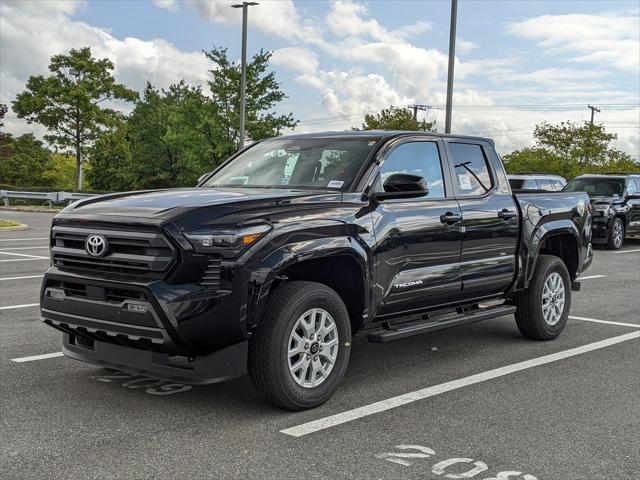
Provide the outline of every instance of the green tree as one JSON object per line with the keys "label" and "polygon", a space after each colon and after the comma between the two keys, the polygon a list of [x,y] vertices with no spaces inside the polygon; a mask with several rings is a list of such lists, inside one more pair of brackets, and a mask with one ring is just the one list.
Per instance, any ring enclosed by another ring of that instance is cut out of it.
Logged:
{"label": "green tree", "polygon": [[517,150],[503,157],[507,171],[511,173],[534,172],[543,172],[561,175],[568,179],[584,173],[626,172],[640,171],[640,168],[629,155],[612,147],[610,143],[617,138],[616,134],[606,132],[605,127],[601,125],[579,124],[568,122],[562,122],[558,125],[551,125],[547,123],[540,124],[535,127],[534,136],[536,143],[534,147]]}
{"label": "green tree", "polygon": [[95,143],[91,156],[91,169],[87,174],[87,178],[92,189],[107,191],[126,191],[134,188],[134,182],[132,170],[130,147],[128,135],[128,121],[120,121],[113,130],[101,134]]}
{"label": "green tree", "polygon": [[4,126],[4,122],[3,122],[6,112],[7,114],[8,108],[6,104],[5,104],[0,104],[0,127],[2,127]]}
{"label": "green tree", "polygon": [[27,80],[26,90],[18,95],[12,106],[18,117],[26,119],[28,123],[36,122],[46,127],[49,133],[44,137],[50,144],[64,151],[74,152],[76,161],[75,184],[79,189],[79,176],[82,159],[89,150],[101,132],[112,127],[121,116],[117,111],[102,106],[103,102],[116,101],[133,101],[138,97],[135,92],[116,82],[111,72],[115,67],[109,59],[96,59],[92,57],[90,48],[86,47],[78,50],[73,49],[67,54],[60,54],[52,57],[49,66],[50,76],[32,76]]}
{"label": "green tree", "polygon": [[42,142],[38,140],[31,134],[26,134],[19,137],[14,137],[9,134],[5,134],[0,141],[0,177],[3,183],[14,185],[21,187],[36,186],[47,186],[46,181],[43,175],[46,170],[51,167],[52,155],[50,151],[44,147]]}
{"label": "green tree", "polygon": [[[48,166],[42,173],[43,184],[53,190],[73,190],[75,186],[74,183],[74,175],[76,163],[74,157],[70,155],[60,154],[54,154]],[[83,187],[86,188],[90,185],[86,176]],[[86,164],[87,173],[90,173],[90,164]]]}
{"label": "green tree", "polygon": [[171,86],[166,90],[158,90],[148,84],[143,97],[136,105],[127,123],[127,134],[130,152],[130,161],[126,162],[126,151],[120,156],[124,169],[121,173],[123,179],[129,179],[132,188],[160,188],[182,186],[193,186],[201,174],[215,167],[212,145],[216,145],[218,136],[211,137],[210,100],[204,96],[199,87],[191,87],[182,82]]}
{"label": "green tree", "polygon": [[414,119],[412,113],[409,109],[390,106],[389,108],[381,110],[378,114],[366,114],[362,125],[361,130],[394,130],[417,131],[424,131],[435,132],[435,122],[420,122]]}
{"label": "green tree", "polygon": [[[204,52],[207,58],[213,62],[214,68],[210,71],[212,78],[208,83],[212,99],[205,133],[212,149],[213,159],[215,166],[237,151],[239,139],[239,130],[240,86],[241,64],[229,61],[227,50],[223,48],[215,48]],[[272,71],[268,71],[271,52],[261,50],[247,63],[246,102],[246,132],[252,141],[279,135],[285,129],[295,127],[298,122],[291,113],[278,115],[273,110],[286,96]]]}

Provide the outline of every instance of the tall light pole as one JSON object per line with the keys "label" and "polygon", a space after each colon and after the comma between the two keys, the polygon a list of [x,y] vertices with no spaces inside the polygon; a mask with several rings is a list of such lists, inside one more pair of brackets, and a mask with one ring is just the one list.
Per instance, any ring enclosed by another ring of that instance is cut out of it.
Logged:
{"label": "tall light pole", "polygon": [[[76,117],[76,141],[78,142],[76,145],[76,153],[78,166],[77,179],[77,186],[78,190],[83,191],[84,171],[83,164],[84,160],[82,159],[79,141],[79,129],[78,120]],[[80,80],[80,73],[76,68],[71,67],[68,72],[68,75],[75,77],[75,83],[77,84]]]}
{"label": "tall light pole", "polygon": [[246,64],[247,42],[247,27],[248,7],[260,4],[256,2],[248,2],[246,1],[241,4],[236,4],[232,5],[232,8],[242,8],[243,12],[242,25],[242,47],[241,70],[240,101],[239,141],[239,149],[244,148],[245,132],[245,121],[246,99]]}
{"label": "tall light pole", "polygon": [[448,65],[447,95],[446,100],[446,108],[445,133],[451,133],[452,113],[453,86],[454,72],[455,50],[457,16],[457,0],[451,0],[450,36],[449,40]]}

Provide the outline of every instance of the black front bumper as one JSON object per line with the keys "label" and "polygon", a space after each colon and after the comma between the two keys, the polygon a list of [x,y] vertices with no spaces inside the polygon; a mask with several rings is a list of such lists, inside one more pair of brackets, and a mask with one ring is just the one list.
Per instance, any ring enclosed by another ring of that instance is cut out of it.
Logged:
{"label": "black front bumper", "polygon": [[592,238],[591,242],[595,244],[605,244],[608,242],[610,235],[610,219],[603,217],[594,217],[592,228]]}
{"label": "black front bumper", "polygon": [[80,342],[74,334],[64,333],[63,352],[67,357],[97,365],[122,371],[133,374],[169,380],[181,383],[192,384],[204,384],[221,382],[238,377],[246,373],[248,342],[246,341],[224,348],[206,356],[192,357],[177,356],[164,353],[133,348],[100,341],[88,341],[83,338]]}
{"label": "black front bumper", "polygon": [[43,322],[64,333],[64,353],[69,357],[99,365],[154,377],[167,378],[184,383],[209,383],[221,381],[244,374],[247,366],[247,336],[237,303],[242,300],[242,295],[230,295],[228,291],[209,291],[196,284],[171,285],[161,280],[137,283],[70,273],[52,267],[44,277],[41,295],[41,315]]}

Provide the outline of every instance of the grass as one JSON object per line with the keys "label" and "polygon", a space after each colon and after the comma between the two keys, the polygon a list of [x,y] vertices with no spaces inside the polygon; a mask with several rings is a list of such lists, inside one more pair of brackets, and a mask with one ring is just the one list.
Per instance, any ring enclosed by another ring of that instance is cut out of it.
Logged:
{"label": "grass", "polygon": [[0,217],[0,228],[5,227],[16,227],[21,225],[21,223],[11,220],[5,219],[1,219]]}

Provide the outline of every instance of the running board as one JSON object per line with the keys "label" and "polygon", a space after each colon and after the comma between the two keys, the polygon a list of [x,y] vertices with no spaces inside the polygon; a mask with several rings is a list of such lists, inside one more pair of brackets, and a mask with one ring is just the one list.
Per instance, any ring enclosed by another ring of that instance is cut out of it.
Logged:
{"label": "running board", "polygon": [[457,326],[494,318],[515,313],[517,307],[510,305],[500,305],[491,307],[477,309],[457,314],[444,316],[440,318],[436,317],[402,324],[391,325],[387,328],[381,329],[368,334],[368,341],[376,343],[384,343],[412,336]]}

